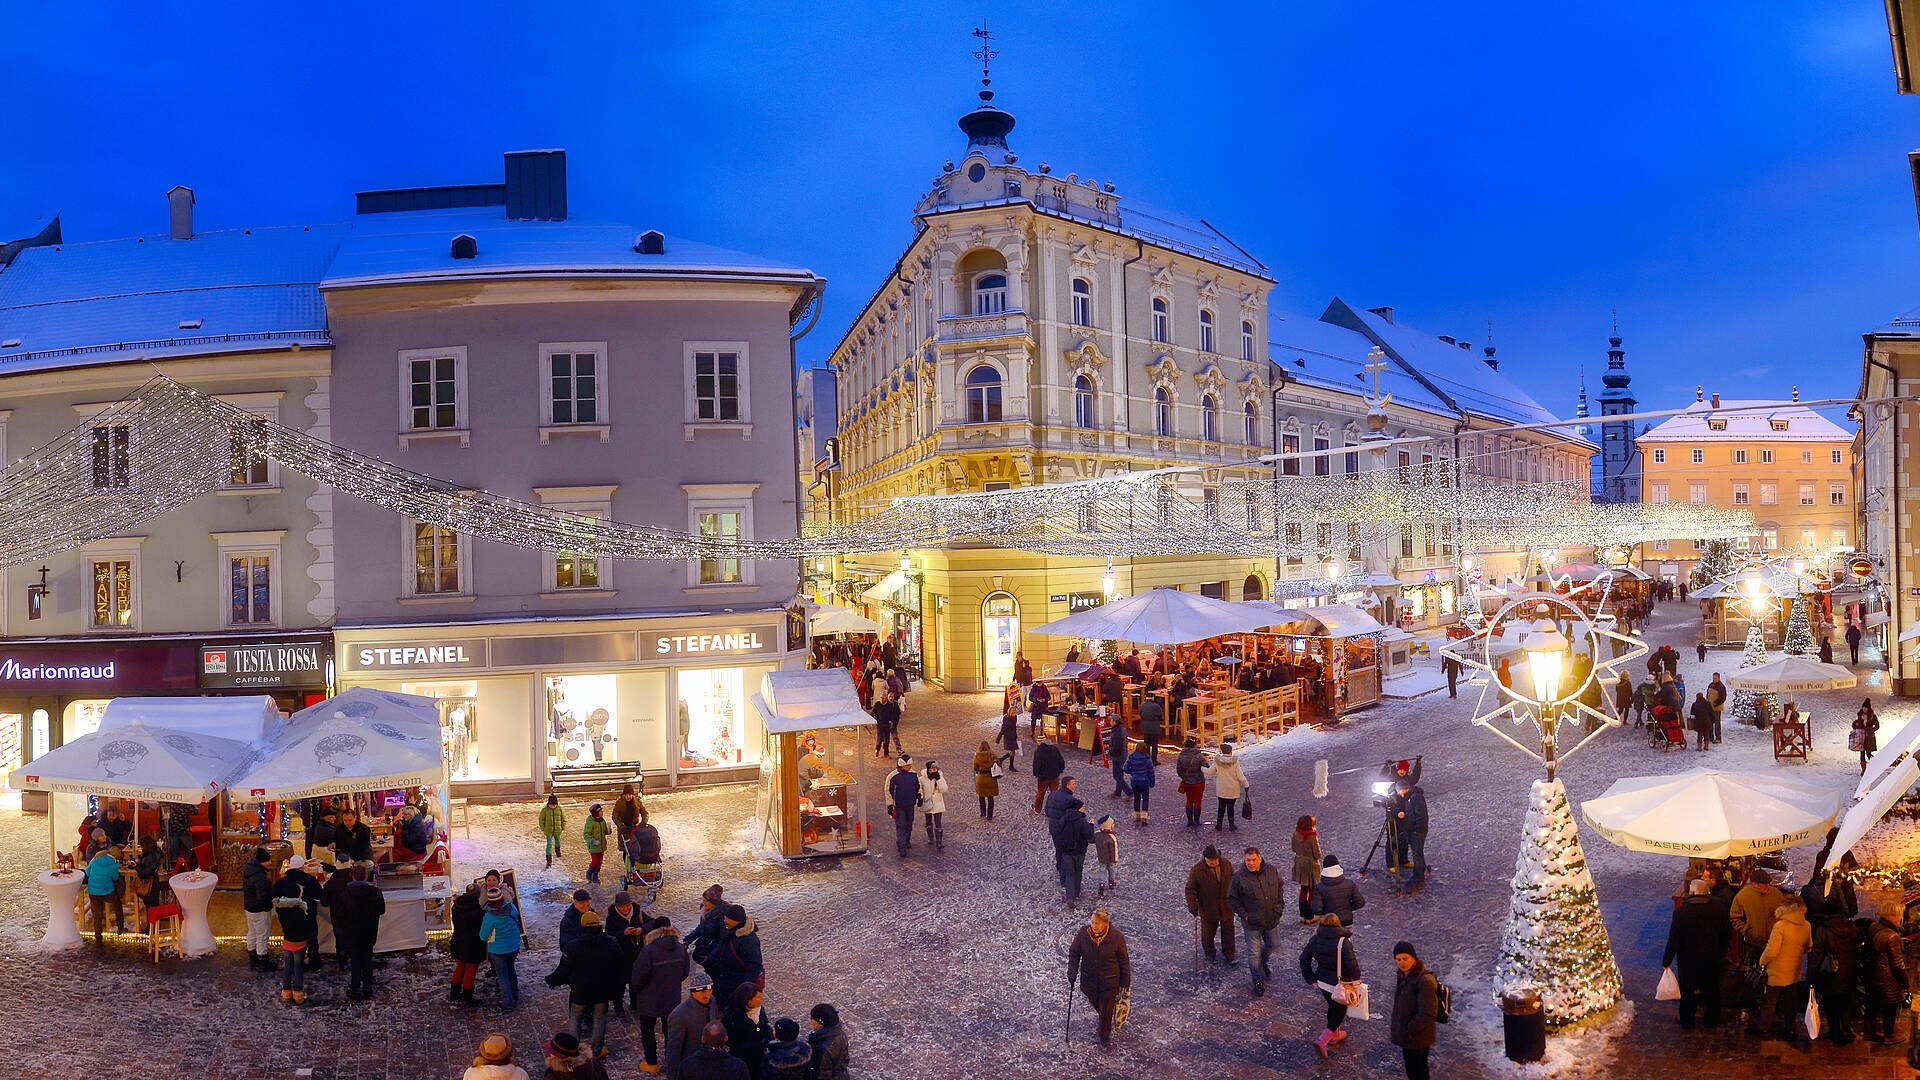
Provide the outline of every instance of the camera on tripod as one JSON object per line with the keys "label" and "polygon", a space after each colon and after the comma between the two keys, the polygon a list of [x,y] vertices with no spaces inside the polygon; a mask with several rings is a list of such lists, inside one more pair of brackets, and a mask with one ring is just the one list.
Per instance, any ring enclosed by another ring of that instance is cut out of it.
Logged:
{"label": "camera on tripod", "polygon": [[1379,779],[1371,785],[1371,803],[1382,810],[1390,809],[1393,804],[1395,789],[1403,780],[1411,784],[1417,783],[1423,762],[1423,755],[1417,755],[1413,760],[1389,760],[1383,763]]}

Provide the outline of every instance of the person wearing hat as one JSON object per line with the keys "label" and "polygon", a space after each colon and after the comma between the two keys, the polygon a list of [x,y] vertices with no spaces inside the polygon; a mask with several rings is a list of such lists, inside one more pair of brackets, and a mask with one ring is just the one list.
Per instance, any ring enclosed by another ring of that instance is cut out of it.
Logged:
{"label": "person wearing hat", "polygon": [[1776,912],[1784,901],[1786,893],[1771,884],[1771,877],[1765,869],[1756,866],[1749,873],[1746,884],[1735,894],[1729,913],[1731,928],[1740,941],[1742,950],[1741,967],[1751,967],[1765,947],[1770,936]]}
{"label": "person wearing hat", "polygon": [[272,928],[272,880],[269,872],[270,854],[264,847],[256,847],[252,857],[243,869],[242,882],[243,912],[246,924],[246,943],[250,969],[272,971],[277,969],[270,955]]}
{"label": "person wearing hat", "polygon": [[887,805],[895,827],[897,854],[903,856],[911,849],[914,812],[920,798],[920,781],[911,768],[911,756],[903,754],[896,759],[896,771],[889,776],[887,783]]}
{"label": "person wearing hat", "polygon": [[800,1038],[800,1029],[797,1021],[789,1017],[782,1017],[772,1024],[773,1038],[767,1045],[761,1074],[767,1080],[810,1080],[813,1072],[812,1051],[810,1043]]}
{"label": "person wearing hat", "polygon": [[546,866],[550,868],[555,858],[561,855],[561,838],[567,823],[566,814],[559,802],[557,794],[550,794],[539,815],[538,821],[545,843]]}
{"label": "person wearing hat", "polygon": [[491,1033],[482,1042],[472,1067],[463,1072],[463,1080],[529,1080],[528,1074],[513,1061],[514,1049],[511,1038],[503,1033]]}
{"label": "person wearing hat", "polygon": [[[623,890],[616,893],[604,920],[605,933],[621,948],[623,956],[623,971],[630,971],[642,945],[642,940],[647,930],[647,917],[633,901],[633,893]],[[618,1019],[626,1016],[626,996],[624,992],[612,1001],[614,1014]]]}
{"label": "person wearing hat", "polygon": [[573,892],[571,905],[563,912],[558,931],[558,946],[564,952],[579,936],[583,917],[592,911],[592,895],[586,888],[578,888]]}
{"label": "person wearing hat", "polygon": [[516,961],[523,944],[518,912],[500,885],[491,883],[484,891],[483,899],[486,909],[480,928],[481,939],[486,943],[489,963],[496,977],[503,1008],[510,1012],[516,1008],[519,995]]}
{"label": "person wearing hat", "polygon": [[594,1056],[604,1056],[606,1020],[609,1005],[625,991],[627,970],[619,944],[604,933],[599,916],[590,910],[581,914],[578,931],[570,943],[564,947],[561,962],[545,979],[549,987],[568,986],[570,1025],[575,1034],[590,1039]]}
{"label": "person wearing hat", "polygon": [[1316,816],[1304,815],[1297,820],[1296,829],[1291,839],[1293,862],[1291,879],[1298,889],[1296,898],[1300,921],[1304,924],[1315,922],[1310,910],[1315,888],[1321,876],[1323,854],[1320,847]]}
{"label": "person wearing hat", "polygon": [[702,914],[693,934],[685,940],[691,959],[702,966],[706,966],[708,956],[725,935],[723,887],[716,882],[703,891],[701,900]]}
{"label": "person wearing hat", "polygon": [[562,1031],[555,1035],[546,1043],[543,1080],[607,1080],[607,1074],[596,1053],[584,1046],[573,1032]]}
{"label": "person wearing hat", "polygon": [[394,832],[393,862],[413,862],[426,860],[432,851],[437,833],[437,824],[434,818],[421,807],[412,805],[403,805],[399,811],[399,823]]}
{"label": "person wearing hat", "polygon": [[1076,933],[1069,952],[1068,976],[1070,985],[1077,981],[1082,992],[1098,1015],[1098,1036],[1102,1046],[1110,1045],[1114,1016],[1119,994],[1131,986],[1131,965],[1125,937],[1111,924],[1107,909],[1097,907],[1090,915],[1089,922]]}
{"label": "person wearing hat", "polygon": [[108,835],[102,828],[95,828],[91,834],[95,853],[86,866],[86,890],[89,897],[96,945],[102,944],[104,921],[107,908],[111,906],[116,922],[116,932],[125,933],[121,867],[108,842]]}
{"label": "person wearing hat", "polygon": [[1388,811],[1394,820],[1393,836],[1396,842],[1396,860],[1399,867],[1412,875],[1404,884],[1406,892],[1417,893],[1423,889],[1427,868],[1424,857],[1424,844],[1429,825],[1428,804],[1423,790],[1409,775],[1396,780]]}
{"label": "person wearing hat", "polygon": [[735,988],[743,983],[760,983],[764,975],[764,963],[756,923],[740,905],[728,905],[724,912],[725,937],[710,954],[707,969],[713,980],[716,993],[723,1004],[729,1001]]}
{"label": "person wearing hat", "polygon": [[[700,1045],[702,1031],[715,1017],[717,1011],[713,1004],[714,981],[705,973],[695,971],[687,981],[688,996],[675,1007],[667,1018],[662,1049],[661,1066],[666,1076],[673,1080],[681,1077],[680,1064],[696,1053]],[[643,1066],[643,1071],[654,1072]]]}
{"label": "person wearing hat", "polygon": [[449,946],[454,965],[448,1001],[453,1003],[476,1004],[473,991],[479,965],[487,958],[486,945],[479,934],[485,911],[481,898],[481,885],[471,882],[454,901],[451,907],[451,934]]}
{"label": "person wearing hat", "polygon": [[680,1076],[686,1080],[752,1080],[752,1075],[744,1062],[729,1052],[729,1039],[727,1030],[721,1022],[713,1021],[704,1026],[700,1034],[699,1047],[692,1055],[682,1061]]}
{"label": "person wearing hat", "polygon": [[1108,889],[1117,887],[1118,846],[1114,821],[1110,815],[1103,815],[1095,824],[1094,844],[1097,869],[1096,879],[1098,895],[1103,895]]}
{"label": "person wearing hat", "polygon": [[302,1004],[306,998],[304,983],[309,948],[317,938],[318,885],[304,872],[305,859],[297,854],[287,860],[284,873],[274,888],[272,904],[279,917],[286,960],[283,976],[282,1001],[289,1004]]}
{"label": "person wearing hat", "polygon": [[1408,1080],[1429,1080],[1429,1051],[1436,1040],[1439,1005],[1439,988],[1437,980],[1422,964],[1411,943],[1401,941],[1394,946],[1393,955],[1398,972],[1390,1020],[1390,1041],[1401,1048]]}
{"label": "person wearing hat", "polygon": [[690,959],[669,919],[662,917],[653,923],[644,936],[641,949],[629,968],[629,980],[634,1012],[641,1024],[644,1055],[643,1073],[656,1074],[660,1071],[657,1045],[658,1031],[681,1001],[681,988],[690,973]]}
{"label": "person wearing hat", "polygon": [[1232,865],[1224,860],[1215,846],[1209,845],[1202,851],[1202,857],[1190,870],[1185,889],[1188,912],[1198,919],[1199,937],[1209,963],[1216,959],[1215,942],[1217,935],[1220,951],[1229,967],[1236,961],[1236,946],[1233,914],[1227,903],[1227,892],[1233,873]]}
{"label": "person wearing hat", "polygon": [[947,779],[940,772],[935,761],[929,758],[919,781],[919,795],[924,811],[925,827],[928,843],[939,850],[944,848],[944,827],[945,797],[949,787]]}
{"label": "person wearing hat", "polygon": [[812,1029],[806,1037],[811,1048],[813,1061],[811,1080],[847,1080],[849,1065],[847,1038],[836,1009],[832,1004],[820,1003],[812,1007],[809,1014]]}
{"label": "person wearing hat", "polygon": [[1311,910],[1315,916],[1322,917],[1331,914],[1339,918],[1341,925],[1350,927],[1354,920],[1354,913],[1365,906],[1365,897],[1353,882],[1345,877],[1336,855],[1327,854],[1322,857],[1322,868],[1320,880],[1316,886]]}
{"label": "person wearing hat", "polygon": [[317,971],[320,964],[318,924],[323,902],[322,883],[313,875],[320,867],[314,860],[302,858],[290,858],[283,864],[282,873],[275,890],[275,897],[286,895],[289,881],[299,897],[306,901],[308,913],[315,919],[315,932],[305,939],[304,962],[307,970]]}
{"label": "person wearing hat", "polygon": [[610,826],[604,816],[602,804],[594,803],[589,806],[589,816],[583,826],[583,836],[590,859],[586,881],[595,884],[599,883],[601,869],[606,850]]}

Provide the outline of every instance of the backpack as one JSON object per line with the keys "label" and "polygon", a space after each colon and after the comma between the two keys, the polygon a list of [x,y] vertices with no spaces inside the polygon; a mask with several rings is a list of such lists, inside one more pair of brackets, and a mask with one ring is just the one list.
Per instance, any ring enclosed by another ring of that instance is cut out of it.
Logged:
{"label": "backpack", "polygon": [[1450,987],[1429,972],[1428,976],[1434,981],[1436,997],[1436,1024],[1446,1024],[1450,1021],[1452,991]]}

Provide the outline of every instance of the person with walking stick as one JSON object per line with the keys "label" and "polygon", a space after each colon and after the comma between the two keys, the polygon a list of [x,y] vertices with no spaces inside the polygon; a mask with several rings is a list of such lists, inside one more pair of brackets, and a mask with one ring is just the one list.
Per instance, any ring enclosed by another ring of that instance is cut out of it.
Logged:
{"label": "person with walking stick", "polygon": [[1201,860],[1191,868],[1185,890],[1187,905],[1196,922],[1196,970],[1202,946],[1209,965],[1216,959],[1215,936],[1219,939],[1219,953],[1230,967],[1236,960],[1235,928],[1232,913],[1227,904],[1227,892],[1233,873],[1233,867],[1223,859],[1215,846],[1209,844],[1203,851]]}
{"label": "person with walking stick", "polygon": [[[1097,1012],[1099,1040],[1102,1046],[1110,1046],[1117,1007],[1131,983],[1130,961],[1124,936],[1112,926],[1106,908],[1096,908],[1091,914],[1088,925],[1078,931],[1070,948],[1068,972],[1069,988],[1077,981],[1082,992]],[[1069,998],[1068,1040],[1070,1036],[1071,996]]]}

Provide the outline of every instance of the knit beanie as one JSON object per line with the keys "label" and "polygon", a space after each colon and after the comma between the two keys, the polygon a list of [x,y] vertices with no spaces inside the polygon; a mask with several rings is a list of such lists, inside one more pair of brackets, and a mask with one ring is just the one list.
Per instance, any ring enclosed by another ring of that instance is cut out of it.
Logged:
{"label": "knit beanie", "polygon": [[723,894],[723,889],[721,885],[716,883],[708,887],[702,894],[702,899],[709,903],[717,906],[720,902]]}
{"label": "knit beanie", "polygon": [[1412,944],[1405,941],[1399,941],[1393,947],[1392,954],[1397,956],[1403,954],[1413,958],[1417,961],[1419,957]]}
{"label": "knit beanie", "polygon": [[837,1010],[833,1005],[824,1003],[814,1005],[809,1014],[810,1019],[819,1023],[824,1027],[831,1027],[836,1025],[840,1022]]}
{"label": "knit beanie", "polygon": [[1339,863],[1337,856],[1330,854],[1323,855],[1322,864],[1323,868],[1337,867]]}
{"label": "knit beanie", "polygon": [[773,1024],[773,1028],[776,1039],[783,1042],[792,1042],[798,1039],[799,1028],[795,1019],[782,1017]]}

